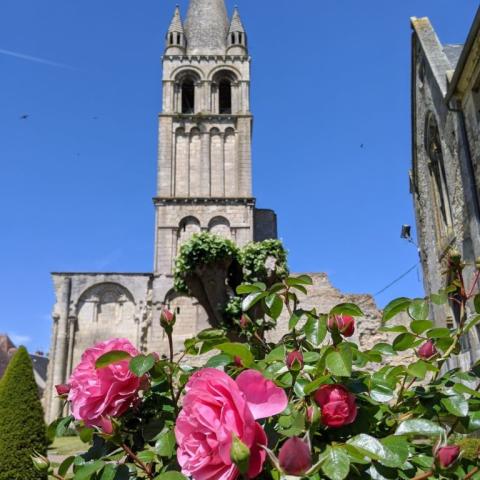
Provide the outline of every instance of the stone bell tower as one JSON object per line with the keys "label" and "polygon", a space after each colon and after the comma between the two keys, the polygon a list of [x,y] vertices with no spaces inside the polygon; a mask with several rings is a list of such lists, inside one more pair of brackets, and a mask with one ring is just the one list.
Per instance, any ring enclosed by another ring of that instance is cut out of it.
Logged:
{"label": "stone bell tower", "polygon": [[[159,123],[159,149],[157,195],[154,200],[156,211],[156,231],[154,273],[153,304],[159,309],[161,305],[179,302],[183,305],[177,307],[177,317],[187,311],[183,323],[197,329],[194,325],[203,314],[192,310],[191,300],[180,299],[172,291],[172,279],[174,264],[180,246],[194,234],[207,231],[229,238],[240,246],[252,241],[276,237],[276,216],[271,210],[256,210],[252,190],[252,169],[251,148],[253,115],[250,110],[250,60],[246,33],[237,8],[229,21],[224,0],[191,0],[184,23],[177,6],[166,36],[166,46],[163,58],[163,103]],[[152,319],[156,325],[156,315]]]}

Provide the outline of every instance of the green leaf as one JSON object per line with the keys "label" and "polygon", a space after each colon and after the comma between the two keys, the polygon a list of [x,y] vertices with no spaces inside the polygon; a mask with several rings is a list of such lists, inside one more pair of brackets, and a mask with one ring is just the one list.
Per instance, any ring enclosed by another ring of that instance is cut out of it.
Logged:
{"label": "green leaf", "polygon": [[385,327],[381,327],[377,330],[380,332],[391,333],[406,333],[409,331],[408,330],[405,326],[401,325],[395,325],[397,326]]}
{"label": "green leaf", "polygon": [[245,344],[237,343],[225,343],[217,346],[215,348],[234,357],[238,356],[242,360],[243,366],[247,368],[251,366],[254,361],[254,357],[249,348]]}
{"label": "green leaf", "polygon": [[408,298],[402,297],[403,298],[398,298],[392,301],[384,308],[383,315],[383,322],[386,323],[400,313],[407,311],[412,301],[412,300]]}
{"label": "green leaf", "polygon": [[306,285],[308,286],[313,285],[313,281],[312,278],[307,275],[300,275],[302,276],[294,277],[290,277],[285,280],[286,284],[290,286],[302,285]]}
{"label": "green leaf", "polygon": [[74,480],[89,480],[93,474],[101,470],[105,466],[105,462],[101,460],[97,460],[93,462],[85,463],[83,466],[79,467],[74,476]]}
{"label": "green leaf", "polygon": [[327,333],[327,325],[325,317],[321,316],[317,318],[311,315],[308,315],[308,319],[305,325],[304,330],[307,341],[311,343],[315,347],[319,347],[325,338]]}
{"label": "green leaf", "polygon": [[230,355],[224,354],[220,354],[212,357],[207,361],[206,366],[208,368],[216,368],[223,367],[232,363],[232,358]]}
{"label": "green leaf", "polygon": [[448,300],[448,296],[447,292],[443,290],[443,291],[438,292],[438,294],[431,294],[430,298],[432,302],[433,303],[437,305],[442,305],[446,304]]}
{"label": "green leaf", "polygon": [[432,321],[428,320],[415,320],[411,322],[410,327],[412,331],[416,334],[420,335],[424,332],[432,328],[434,324]]}
{"label": "green leaf", "polygon": [[397,353],[396,352],[390,344],[384,343],[379,343],[375,345],[374,345],[370,352],[377,352],[383,355],[394,355]]}
{"label": "green leaf", "polygon": [[439,425],[429,420],[423,419],[409,419],[411,420],[406,420],[400,424],[395,433],[395,435],[404,435],[427,436],[439,436],[444,433],[444,429]]}
{"label": "green leaf", "polygon": [[322,468],[323,473],[331,480],[343,480],[347,478],[350,470],[350,460],[348,454],[340,447],[332,447],[328,446],[323,459]]}
{"label": "green leaf", "polygon": [[162,457],[168,457],[168,458],[172,457],[175,452],[175,448],[176,442],[175,436],[173,432],[169,430],[161,435],[157,440],[155,446],[155,453]]}
{"label": "green leaf", "polygon": [[101,356],[96,360],[95,367],[96,369],[100,369],[108,366],[114,363],[132,358],[130,354],[124,351],[113,350]]}
{"label": "green leaf", "polygon": [[60,421],[56,424],[55,435],[56,437],[60,437],[64,436],[67,431],[70,424],[74,419],[75,418],[71,415],[64,418],[59,420]]}
{"label": "green leaf", "polygon": [[470,433],[476,432],[476,431],[480,430],[480,411],[473,411],[475,412],[470,412],[469,416],[468,431]]}
{"label": "green leaf", "polygon": [[422,360],[420,360],[408,366],[407,370],[408,374],[412,376],[412,377],[416,377],[423,380],[425,378],[428,368],[427,363]]}
{"label": "green leaf", "polygon": [[146,463],[150,463],[156,460],[156,453],[150,450],[144,450],[138,453],[137,452],[137,456],[142,462]]}
{"label": "green leaf", "polygon": [[480,398],[480,392],[477,391],[472,389],[461,383],[458,383],[454,385],[453,390],[458,393],[461,394],[467,394],[473,396],[477,398]]}
{"label": "green leaf", "polygon": [[323,376],[316,379],[308,384],[303,388],[305,395],[308,395],[312,393],[318,389],[321,385],[328,383],[329,379],[329,376]]}
{"label": "green leaf", "polygon": [[202,331],[197,334],[197,338],[200,340],[210,340],[218,338],[224,338],[225,334],[224,330],[210,328],[212,329],[206,329]]}
{"label": "green leaf", "polygon": [[262,299],[267,296],[267,292],[254,292],[245,297],[242,303],[242,309],[245,313],[249,310]]}
{"label": "green leaf", "polygon": [[377,381],[372,383],[370,390],[370,395],[373,400],[380,403],[388,403],[394,398],[395,394],[394,389],[386,383]]}
{"label": "green leaf", "polygon": [[387,448],[392,456],[391,458],[384,460],[390,463],[388,466],[395,468],[400,467],[406,462],[409,456],[409,444],[406,438],[401,436],[395,436],[391,435],[380,440],[383,445]]}
{"label": "green leaf", "polygon": [[450,337],[451,335],[451,331],[447,328],[436,328],[429,330],[427,333],[427,337],[435,339],[436,338],[443,338]]}
{"label": "green leaf", "polygon": [[480,294],[477,294],[474,298],[474,304],[475,312],[478,314],[480,314]]}
{"label": "green leaf", "polygon": [[480,315],[475,315],[471,321],[467,324],[464,330],[464,333],[466,333],[469,331],[476,325],[480,322]]}
{"label": "green leaf", "polygon": [[293,312],[289,321],[289,330],[291,331],[295,329],[299,321],[305,312],[302,310],[297,310]]}
{"label": "green leaf", "polygon": [[60,465],[58,469],[58,473],[61,477],[65,477],[68,471],[73,463],[75,459],[75,457],[74,456],[70,456],[65,459]]}
{"label": "green leaf", "polygon": [[269,353],[265,359],[266,363],[272,363],[277,361],[284,362],[286,357],[286,349],[284,345],[279,345],[281,346],[277,347]]}
{"label": "green leaf", "polygon": [[171,472],[165,472],[156,477],[155,476],[155,480],[189,480],[184,475],[179,472],[169,471]]}
{"label": "green leaf", "polygon": [[427,320],[429,316],[429,305],[425,300],[421,299],[414,299],[410,304],[407,310],[409,315],[413,320],[418,321],[423,320]]}
{"label": "green leaf", "polygon": [[344,303],[336,306],[330,311],[329,316],[338,315],[346,315],[354,317],[361,317],[365,315],[360,308],[356,305],[352,303]]}
{"label": "green leaf", "polygon": [[155,357],[151,354],[146,356],[144,355],[139,355],[131,359],[129,365],[130,371],[138,377],[143,377],[155,364]]}
{"label": "green leaf", "polygon": [[277,320],[280,315],[281,315],[283,308],[284,304],[282,300],[278,295],[274,294],[270,295],[266,298],[265,302],[269,311],[269,316],[275,320]]}
{"label": "green leaf", "polygon": [[116,474],[116,467],[112,464],[107,464],[104,469],[100,478],[100,480],[115,480]]}
{"label": "green leaf", "polygon": [[469,412],[469,408],[468,401],[461,395],[453,396],[441,399],[441,403],[445,408],[448,412],[457,417],[466,417]]}
{"label": "green leaf", "polygon": [[399,351],[403,351],[407,350],[412,347],[416,340],[416,336],[410,333],[403,333],[398,336],[395,339],[393,343],[393,347],[397,352]]}
{"label": "green leaf", "polygon": [[337,351],[331,351],[326,357],[326,367],[334,376],[350,377],[352,372],[352,356],[351,351],[345,350],[341,352]]}
{"label": "green leaf", "polygon": [[241,295],[264,291],[266,290],[266,286],[264,283],[258,282],[259,283],[251,284],[243,284],[238,286],[236,290],[237,294]]}
{"label": "green leaf", "polygon": [[377,439],[366,434],[360,434],[347,441],[347,443],[355,448],[366,456],[381,463],[386,466],[397,467],[401,465],[399,457],[394,454],[390,449],[385,446]]}

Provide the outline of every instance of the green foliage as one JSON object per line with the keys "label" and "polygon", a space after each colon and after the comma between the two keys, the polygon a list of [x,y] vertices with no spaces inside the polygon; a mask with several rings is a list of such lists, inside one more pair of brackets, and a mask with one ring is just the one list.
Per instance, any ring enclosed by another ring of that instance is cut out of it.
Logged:
{"label": "green foliage", "polygon": [[43,418],[43,412],[38,395],[37,387],[34,377],[31,359],[24,347],[20,347],[13,357],[0,383],[0,480],[42,480],[47,477],[39,473],[34,467],[31,456],[37,453],[45,455],[47,443],[45,426]]}
{"label": "green foliage", "polygon": [[286,277],[289,273],[287,263],[287,253],[280,240],[270,239],[260,242],[255,242],[247,244],[240,252],[239,260],[243,270],[244,282],[252,283],[259,282],[267,282],[270,277],[274,277],[277,281]]}
{"label": "green foliage", "polygon": [[237,259],[239,254],[238,249],[232,241],[209,233],[204,232],[199,234],[193,235],[191,239],[180,247],[180,251],[175,263],[174,280],[174,286],[176,291],[180,293],[189,293],[185,278],[192,274],[198,266],[211,264],[226,258]]}

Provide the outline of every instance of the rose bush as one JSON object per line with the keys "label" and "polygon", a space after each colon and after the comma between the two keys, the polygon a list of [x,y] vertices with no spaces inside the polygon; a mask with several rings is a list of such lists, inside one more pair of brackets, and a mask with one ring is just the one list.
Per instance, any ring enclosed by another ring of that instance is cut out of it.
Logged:
{"label": "rose bush", "polygon": [[[86,351],[68,384],[57,387],[59,394],[69,403],[72,414],[51,424],[49,434],[60,434],[73,425],[90,448],[84,455],[68,457],[58,468],[48,467],[51,475],[58,480],[124,480],[131,479],[170,480],[232,480],[241,479],[277,480],[297,478],[341,480],[377,480],[480,479],[478,441],[471,437],[480,434],[480,362],[462,371],[454,360],[466,343],[464,339],[480,323],[480,297],[476,292],[480,270],[469,286],[464,282],[464,265],[454,253],[449,259],[447,273],[452,282],[446,289],[425,299],[396,298],[385,307],[380,331],[391,336],[391,341],[365,349],[350,340],[363,313],[357,304],[340,304],[325,312],[301,308],[299,298],[313,281],[307,276],[279,278],[273,285],[258,281],[238,285],[235,293],[242,298],[236,325],[240,327],[234,342],[224,328],[207,329],[185,342],[184,352],[174,352],[175,315],[163,310],[160,321],[170,346],[169,358],[140,354],[127,340],[111,340]],[[264,334],[282,315],[288,317],[289,330],[277,344],[268,341]],[[437,326],[429,319],[433,304],[440,311],[452,307],[455,327]],[[390,321],[400,313],[409,320],[391,326]]]}

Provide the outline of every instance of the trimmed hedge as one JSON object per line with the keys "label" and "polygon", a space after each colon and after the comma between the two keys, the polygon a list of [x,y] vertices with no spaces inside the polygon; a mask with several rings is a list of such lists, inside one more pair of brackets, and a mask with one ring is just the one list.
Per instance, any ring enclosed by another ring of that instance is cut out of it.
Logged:
{"label": "trimmed hedge", "polygon": [[36,452],[46,456],[47,444],[43,410],[38,395],[37,385],[34,378],[32,362],[25,347],[20,347],[11,360],[5,373],[0,383],[0,480],[43,480],[47,478],[35,469],[31,457]]}

